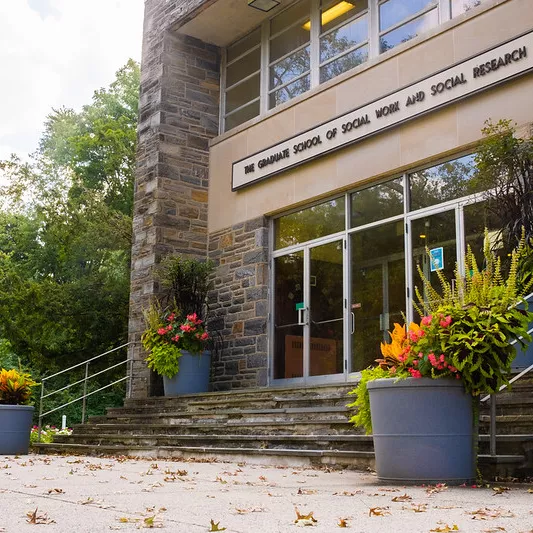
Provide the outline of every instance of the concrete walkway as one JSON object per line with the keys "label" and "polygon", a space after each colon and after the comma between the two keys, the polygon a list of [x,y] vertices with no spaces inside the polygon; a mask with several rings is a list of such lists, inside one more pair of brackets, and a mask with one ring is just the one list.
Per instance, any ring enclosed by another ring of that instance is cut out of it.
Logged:
{"label": "concrete walkway", "polygon": [[[372,473],[238,464],[234,463],[148,460],[144,459],[28,455],[19,457],[0,457],[0,532],[18,533],[27,531],[89,533],[159,528],[178,533],[198,533],[218,530],[230,533],[289,533],[309,524],[308,531],[333,532],[343,529],[361,533],[384,532],[502,532],[533,533],[533,485],[500,484],[482,488],[462,487],[399,487],[380,485]],[[302,516],[313,512],[312,518],[297,520],[296,508]]]}

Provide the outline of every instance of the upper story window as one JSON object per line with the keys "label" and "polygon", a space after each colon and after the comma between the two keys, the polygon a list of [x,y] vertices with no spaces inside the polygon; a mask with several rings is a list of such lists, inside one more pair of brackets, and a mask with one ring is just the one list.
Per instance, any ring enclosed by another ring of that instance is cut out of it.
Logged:
{"label": "upper story window", "polygon": [[333,78],[398,45],[422,34],[442,22],[459,15],[481,4],[485,0],[300,0],[281,11],[249,34],[226,49],[224,97],[222,104],[222,130],[226,131],[257,116],[264,115],[271,109]]}

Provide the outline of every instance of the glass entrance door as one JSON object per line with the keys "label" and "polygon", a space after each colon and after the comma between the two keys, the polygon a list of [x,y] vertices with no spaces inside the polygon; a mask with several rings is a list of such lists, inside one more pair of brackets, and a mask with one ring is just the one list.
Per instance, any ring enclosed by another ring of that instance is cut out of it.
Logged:
{"label": "glass entrance door", "polygon": [[344,240],[335,240],[323,244],[308,246],[299,251],[279,257],[274,259],[275,279],[274,316],[274,354],[273,379],[278,380],[299,378],[303,381],[319,381],[343,374],[345,366],[344,360],[344,324],[345,320],[344,305]]}

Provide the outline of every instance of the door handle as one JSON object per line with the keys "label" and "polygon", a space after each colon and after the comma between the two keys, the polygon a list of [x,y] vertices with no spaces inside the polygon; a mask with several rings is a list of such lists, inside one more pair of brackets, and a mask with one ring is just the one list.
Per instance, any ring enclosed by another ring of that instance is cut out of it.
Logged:
{"label": "door handle", "polygon": [[307,325],[307,308],[302,308],[298,309],[298,325],[304,326]]}
{"label": "door handle", "polygon": [[354,334],[355,330],[355,316],[354,312],[351,312],[351,334]]}

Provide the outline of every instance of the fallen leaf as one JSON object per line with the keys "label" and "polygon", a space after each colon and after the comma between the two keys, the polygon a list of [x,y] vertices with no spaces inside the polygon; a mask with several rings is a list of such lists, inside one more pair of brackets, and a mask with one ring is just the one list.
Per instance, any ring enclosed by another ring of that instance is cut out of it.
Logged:
{"label": "fallen leaf", "polygon": [[430,532],[433,533],[449,533],[453,531],[457,531],[459,530],[458,526],[454,523],[451,527],[447,524],[442,527],[436,527],[435,529],[431,529]]}
{"label": "fallen leaf", "polygon": [[156,515],[144,518],[142,525],[142,528],[162,528],[163,526],[162,522],[158,520],[156,520]]}
{"label": "fallen leaf", "polygon": [[64,494],[64,493],[63,489],[59,488],[48,489],[48,494],[53,494],[51,493],[58,494]]}
{"label": "fallen leaf", "polygon": [[28,523],[36,525],[41,524],[51,524],[55,523],[55,521],[49,518],[47,514],[38,514],[38,508],[36,508],[34,512],[28,512],[27,515],[28,519],[27,520]]}
{"label": "fallen leaf", "polygon": [[482,529],[483,533],[496,533],[502,531],[506,531],[505,527],[497,526],[495,527],[494,527],[483,530]]}
{"label": "fallen leaf", "polygon": [[359,490],[358,490],[354,492],[350,492],[346,491],[333,493],[334,496],[354,496],[357,494],[361,494],[365,491]]}
{"label": "fallen leaf", "polygon": [[448,489],[448,487],[444,484],[438,484],[434,486],[428,486],[425,492],[429,495],[439,493]]}
{"label": "fallen leaf", "polygon": [[263,512],[266,510],[263,508],[258,508],[248,508],[247,509],[237,508],[235,509],[238,514],[245,514],[257,512]]}
{"label": "fallen leaf", "polygon": [[88,499],[82,501],[78,501],[78,503],[82,505],[86,505],[89,504],[94,503],[94,499],[90,497],[86,498]]}
{"label": "fallen leaf", "polygon": [[498,509],[481,508],[471,512],[466,512],[466,514],[472,515],[472,519],[477,520],[483,520],[501,518],[511,518],[515,515],[509,510]]}
{"label": "fallen leaf", "polygon": [[426,512],[427,510],[427,504],[411,504],[411,506],[410,507],[402,506],[402,510],[409,510],[418,513]]}
{"label": "fallen leaf", "polygon": [[210,522],[211,528],[209,531],[211,532],[215,532],[222,531],[226,530],[226,527],[224,527],[220,528],[219,526],[220,522],[215,523],[211,518]]}
{"label": "fallen leaf", "polygon": [[316,490],[306,489],[299,488],[297,492],[298,495],[307,495],[316,494],[317,492]]}
{"label": "fallen leaf", "polygon": [[336,525],[340,528],[347,528],[349,527],[346,519],[340,518],[338,524]]}
{"label": "fallen leaf", "polygon": [[388,508],[376,507],[369,509],[369,516],[383,516],[392,514],[388,511]]}
{"label": "fallen leaf", "polygon": [[294,523],[300,526],[312,526],[318,522],[318,520],[314,518],[313,514],[315,513],[311,512],[305,515],[300,513],[298,509],[299,508],[295,508],[295,513],[296,511],[297,518]]}
{"label": "fallen leaf", "polygon": [[217,476],[215,481],[218,482],[220,482],[222,484],[227,484],[227,481],[225,480],[219,476]]}
{"label": "fallen leaf", "polygon": [[494,492],[493,496],[497,495],[502,494],[511,490],[510,489],[509,487],[492,487],[492,489]]}
{"label": "fallen leaf", "polygon": [[394,497],[392,499],[393,502],[403,502],[412,500],[412,497],[405,493],[403,495]]}

